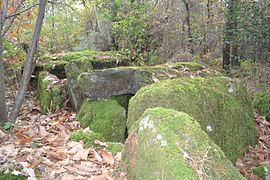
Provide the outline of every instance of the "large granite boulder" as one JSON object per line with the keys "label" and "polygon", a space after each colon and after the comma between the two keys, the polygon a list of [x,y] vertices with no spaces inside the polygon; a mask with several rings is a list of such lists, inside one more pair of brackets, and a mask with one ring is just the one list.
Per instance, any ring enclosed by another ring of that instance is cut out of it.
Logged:
{"label": "large granite boulder", "polygon": [[114,51],[107,52],[85,51],[81,52],[67,53],[61,57],[60,58],[64,61],[66,62],[65,69],[64,68],[65,76],[68,79],[67,88],[68,93],[71,104],[72,105],[74,109],[78,111],[80,106],[83,101],[78,88],[77,78],[81,73],[86,72],[90,72],[96,69],[103,69],[121,66],[127,66],[131,65],[129,58],[119,52],[112,52]]}
{"label": "large granite boulder", "polygon": [[253,146],[256,141],[256,133],[253,121],[253,109],[245,88],[238,79],[232,79],[221,77],[213,78],[201,78],[184,78],[164,81],[143,87],[131,98],[128,111],[127,129],[130,131],[135,122],[139,119],[146,109],[150,108],[159,107],[169,108],[184,112],[188,114],[198,121],[203,129],[215,143],[221,147],[227,157],[233,162],[243,154],[248,146]]}
{"label": "large granite boulder", "polygon": [[177,70],[166,67],[160,67],[122,67],[112,68],[101,70],[97,70],[86,73],[83,73],[78,76],[78,78],[71,83],[71,89],[73,93],[72,99],[77,109],[80,105],[83,99],[97,100],[98,99],[106,99],[112,97],[112,96],[134,94],[142,87],[155,82],[162,80],[173,78],[180,76],[180,74]]}
{"label": "large granite boulder", "polygon": [[232,164],[226,157],[222,151],[207,135],[201,128],[199,124],[191,117],[185,113],[176,111],[171,109],[157,108],[146,110],[142,117],[135,123],[130,131],[130,135],[125,143],[122,155],[122,160],[119,168],[115,173],[116,179],[141,179],[154,180],[159,179],[164,180],[179,179],[244,179],[244,177],[236,170]]}

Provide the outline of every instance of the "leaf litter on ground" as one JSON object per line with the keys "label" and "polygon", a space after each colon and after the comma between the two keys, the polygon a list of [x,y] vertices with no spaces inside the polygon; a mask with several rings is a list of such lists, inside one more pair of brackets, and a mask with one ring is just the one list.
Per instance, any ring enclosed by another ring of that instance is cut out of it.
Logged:
{"label": "leaf litter on ground", "polygon": [[[13,128],[9,131],[6,131],[0,128],[0,172],[7,172],[12,169],[11,174],[18,175],[24,175],[28,177],[28,179],[51,179],[55,180],[78,179],[112,179],[109,174],[116,168],[119,162],[119,158],[113,157],[112,153],[107,150],[105,146],[101,149],[92,147],[85,148],[83,142],[74,142],[69,140],[72,132],[81,129],[79,123],[75,120],[76,115],[71,109],[67,108],[60,109],[54,113],[48,113],[46,116],[41,114],[36,100],[34,97],[34,93],[30,91],[31,92],[27,92],[26,99],[19,116]],[[13,95],[8,93],[9,104],[12,104]],[[102,145],[107,143],[96,141]]]}

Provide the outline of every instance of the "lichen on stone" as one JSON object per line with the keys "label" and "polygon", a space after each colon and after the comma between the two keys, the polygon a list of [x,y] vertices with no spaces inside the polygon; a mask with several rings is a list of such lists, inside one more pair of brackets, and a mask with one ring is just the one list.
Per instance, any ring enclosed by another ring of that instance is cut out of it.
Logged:
{"label": "lichen on stone", "polygon": [[[201,128],[199,124],[191,117],[185,113],[175,111],[175,110],[158,107],[156,108],[151,108],[146,110],[138,121],[134,123],[130,131],[130,135],[126,141],[122,153],[122,159],[119,170],[127,174],[127,179],[147,179],[151,180],[158,179],[244,179],[239,172],[235,169],[230,161],[226,157],[222,151],[208,136]],[[166,143],[159,143],[166,139]],[[157,130],[153,131],[153,126]]]}

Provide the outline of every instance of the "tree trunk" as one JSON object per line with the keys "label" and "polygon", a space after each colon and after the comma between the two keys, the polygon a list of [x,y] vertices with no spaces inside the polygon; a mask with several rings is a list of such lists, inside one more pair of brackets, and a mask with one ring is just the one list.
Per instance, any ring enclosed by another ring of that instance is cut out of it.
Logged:
{"label": "tree trunk", "polygon": [[4,52],[3,43],[3,35],[2,37],[4,23],[7,9],[7,1],[5,1],[2,11],[2,13],[0,19],[0,125],[8,120],[7,113],[6,99],[5,94],[5,83],[4,79],[5,77],[4,72],[4,68],[3,50]]}
{"label": "tree trunk", "polygon": [[188,2],[186,0],[182,0],[182,1],[184,4],[186,11],[187,14],[186,19],[188,31],[188,43],[189,41],[188,47],[192,55],[193,53],[194,55],[194,50],[192,46],[193,41],[192,32],[191,26],[190,15],[190,10]]}
{"label": "tree trunk", "polygon": [[230,65],[230,44],[228,42],[224,42],[223,53],[223,69],[228,70]]}
{"label": "tree trunk", "polygon": [[226,27],[224,35],[224,39],[223,58],[223,68],[228,70],[229,66],[236,67],[240,65],[239,61],[238,52],[238,42],[237,38],[238,34],[238,11],[238,3],[240,3],[236,0],[229,0],[227,6],[228,9]]}
{"label": "tree trunk", "polygon": [[240,64],[238,54],[238,44],[237,46],[236,44],[232,46],[232,50],[231,65],[232,67],[236,67],[240,66]]}
{"label": "tree trunk", "polygon": [[[4,73],[3,56],[3,47],[2,34],[1,32],[3,31],[0,31],[0,124],[1,124],[7,121],[7,110],[6,103],[5,90],[5,86],[4,77],[5,79]],[[1,23],[0,25],[1,27]]]}
{"label": "tree trunk", "polygon": [[41,30],[43,22],[47,0],[39,0],[39,5],[38,16],[36,22],[35,30],[31,46],[27,55],[27,57],[24,68],[22,77],[21,79],[18,93],[15,99],[15,102],[9,116],[9,121],[14,122],[16,119],[18,115],[20,109],[23,103],[28,86],[31,76],[32,69],[34,64],[34,58],[38,43]]}

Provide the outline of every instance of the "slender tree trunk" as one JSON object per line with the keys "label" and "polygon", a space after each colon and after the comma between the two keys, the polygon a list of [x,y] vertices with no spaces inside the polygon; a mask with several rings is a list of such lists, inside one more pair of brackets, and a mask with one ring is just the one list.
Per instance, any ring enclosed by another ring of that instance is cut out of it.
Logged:
{"label": "slender tree trunk", "polygon": [[56,40],[55,27],[55,2],[54,2],[52,3],[51,4],[51,9],[52,7],[51,12],[52,19],[51,34],[52,32],[51,44],[50,51],[53,53],[57,52],[56,51],[55,47],[56,43],[55,44]]}
{"label": "slender tree trunk", "polygon": [[191,24],[190,15],[190,8],[188,3],[187,0],[182,0],[182,1],[184,4],[186,11],[187,14],[186,19],[188,31],[188,40],[189,42],[188,47],[190,50],[191,54],[194,54],[194,50],[192,46],[193,42],[192,37],[193,39],[192,34]]}
{"label": "slender tree trunk", "polygon": [[4,65],[3,53],[4,49],[3,44],[3,38],[2,34],[3,32],[3,28],[6,16],[7,6],[8,1],[6,0],[3,7],[2,12],[0,19],[0,125],[8,120],[7,113],[6,99],[5,94],[5,84],[4,77],[5,79],[4,70]]}
{"label": "slender tree trunk", "polygon": [[[4,73],[3,56],[3,44],[1,30],[0,35],[0,124],[1,124],[7,121],[7,110],[6,103],[5,90],[5,86],[4,77],[5,79]],[[1,23],[0,25],[1,27]]]}
{"label": "slender tree trunk", "polygon": [[94,6],[94,12],[96,19],[96,28],[97,32],[101,33],[102,32],[102,28],[100,24],[99,17],[98,8],[97,10],[96,6]]}
{"label": "slender tree trunk", "polygon": [[232,50],[231,55],[232,53],[231,61],[231,65],[232,67],[236,67],[240,66],[239,58],[238,53],[238,46],[239,45],[235,44],[232,46]]}
{"label": "slender tree trunk", "polygon": [[207,10],[207,20],[205,30],[203,37],[203,54],[207,54],[207,53],[209,50],[209,42],[206,41],[209,41],[207,37],[210,35],[207,36],[208,33],[212,33],[208,31],[212,31],[210,29],[211,13],[211,2],[212,4],[211,0],[207,0],[207,6],[206,4]]}
{"label": "slender tree trunk", "polygon": [[35,30],[31,46],[28,52],[26,62],[24,67],[23,74],[21,79],[18,93],[15,99],[15,102],[9,116],[9,121],[14,122],[16,119],[18,115],[20,109],[23,103],[30,79],[32,70],[34,63],[34,58],[38,43],[41,30],[43,22],[47,0],[39,0],[39,7],[38,16],[36,22]]}
{"label": "slender tree trunk", "polygon": [[225,36],[224,41],[223,56],[223,68],[225,69],[229,68],[230,64],[232,67],[236,67],[240,65],[239,61],[238,52],[238,44],[237,40],[238,32],[238,16],[237,14],[239,2],[236,0],[229,0],[228,3],[228,11],[227,18],[226,27],[224,35]]}
{"label": "slender tree trunk", "polygon": [[223,53],[223,69],[228,70],[230,65],[230,55],[231,57],[230,50],[230,44],[228,42],[224,42]]}

